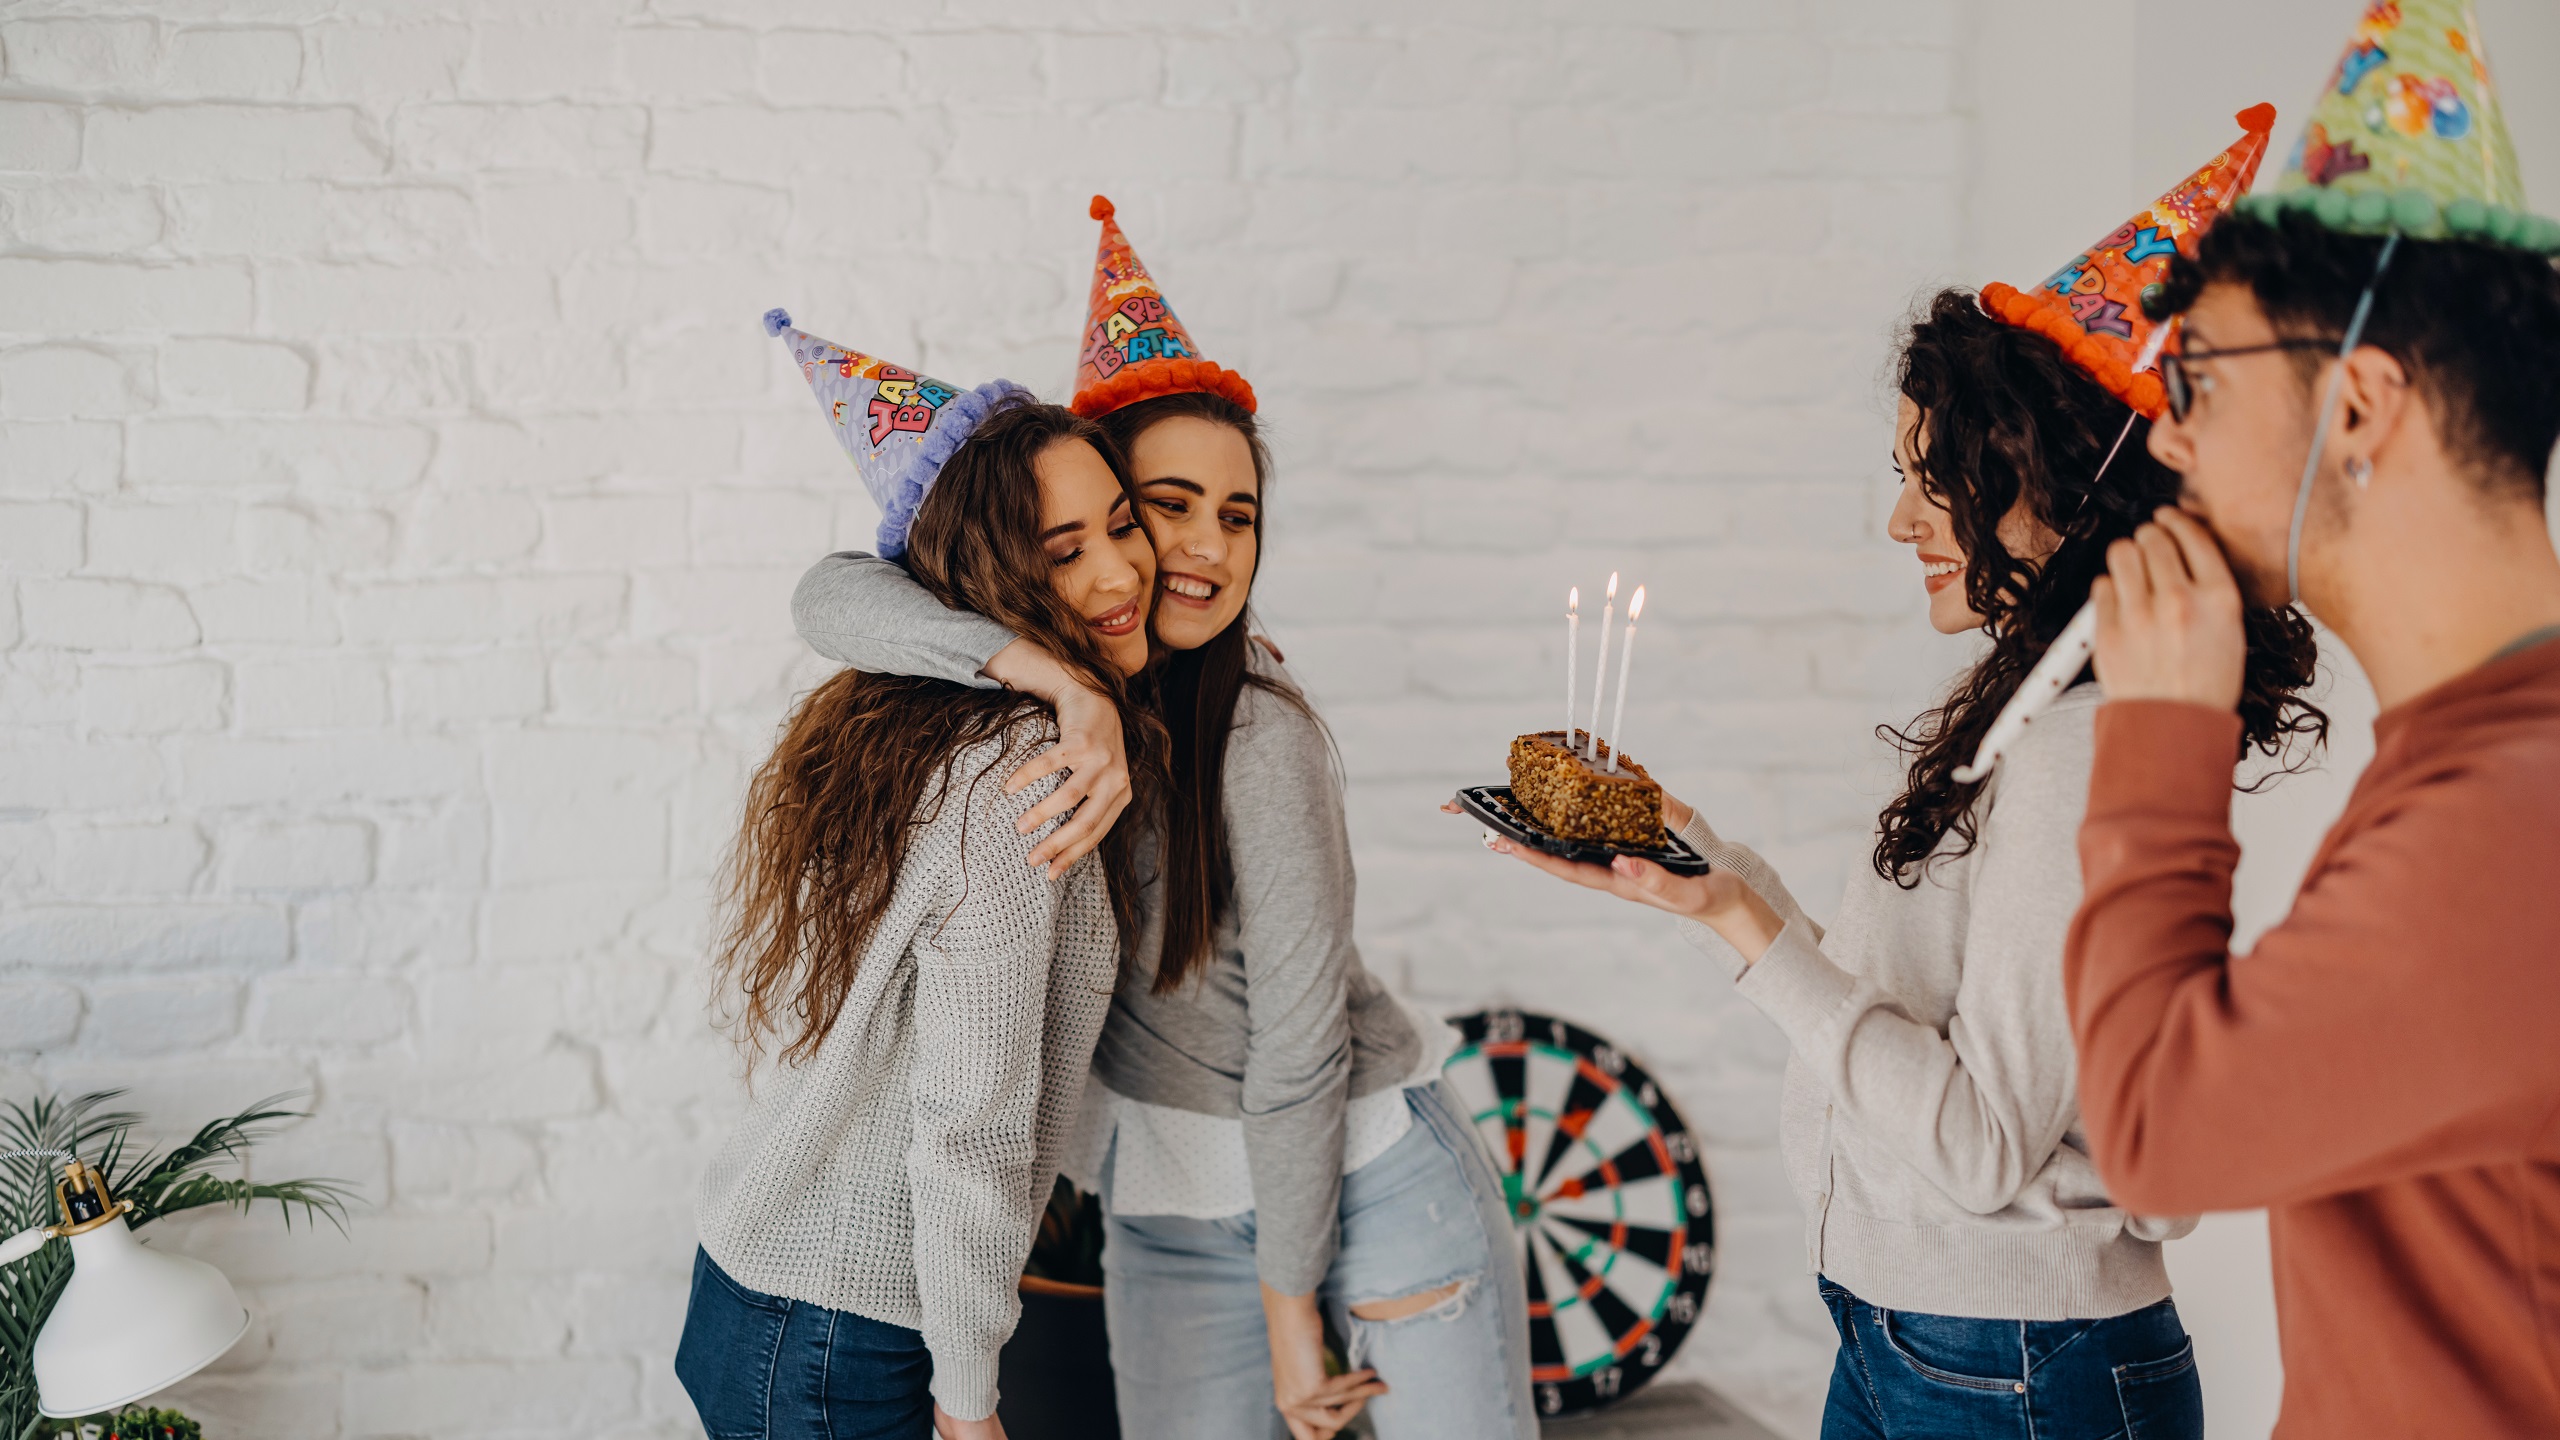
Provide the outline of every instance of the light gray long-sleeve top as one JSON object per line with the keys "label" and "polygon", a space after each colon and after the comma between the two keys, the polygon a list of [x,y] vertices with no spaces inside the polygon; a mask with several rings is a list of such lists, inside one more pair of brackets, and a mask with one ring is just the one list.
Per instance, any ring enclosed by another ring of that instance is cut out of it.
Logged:
{"label": "light gray long-sleeve top", "polygon": [[954,1417],[974,1420],[994,1413],[999,1353],[1018,1318],[1017,1282],[1071,1131],[1118,956],[1118,937],[1099,860],[1087,856],[1056,883],[1026,860],[1039,835],[1018,835],[1015,822],[1057,786],[1051,778],[1008,797],[1002,780],[1057,734],[1046,719],[1023,722],[954,756],[943,789],[927,790],[888,909],[868,942],[836,1023],[806,1061],[761,1072],[745,1115],[704,1175],[696,1204],[700,1243],[720,1268],[750,1289],[921,1331],[933,1361],[932,1395]]}
{"label": "light gray long-sleeve top", "polygon": [[[1271,1287],[1293,1296],[1314,1290],[1330,1266],[1335,1249],[1346,1103],[1403,1083],[1421,1060],[1421,1041],[1392,997],[1363,966],[1353,939],[1354,879],[1340,788],[1322,725],[1288,697],[1248,684],[1240,696],[1226,754],[1224,804],[1235,883],[1234,902],[1218,928],[1210,961],[1193,980],[1165,995],[1152,993],[1162,938],[1162,896],[1152,878],[1142,898],[1142,923],[1092,1062],[1102,1084],[1132,1100],[1242,1121],[1254,1197],[1257,1269]],[[860,669],[931,676],[990,687],[982,668],[1016,637],[985,617],[945,608],[893,562],[847,552],[819,561],[794,593],[794,619],[804,639],[822,654]],[[1254,646],[1256,673],[1287,684],[1280,663]]]}
{"label": "light gray long-sleeve top", "polygon": [[[1695,819],[1682,835],[1712,862],[1733,872],[1779,912],[1786,927],[1760,960],[1739,974],[1738,991],[1776,1022],[1791,1041],[1780,1132],[1790,1180],[1806,1209],[1808,1259],[1813,1268],[1882,1309],[2013,1320],[2103,1319],[2155,1303],[2170,1293],[2159,1242],[2187,1233],[2195,1221],[2136,1216],[2111,1204],[2078,1127],[2076,1057],[2062,986],[2063,940],[2082,893],[2076,839],[2086,801],[2100,692],[2092,683],[2067,692],[2007,753],[1980,805],[1977,844],[1960,857],[1950,835],[1917,887],[1906,890],[1863,866],[1851,879],[1830,932],[1812,923],[1764,860]],[[1740,957],[1710,930],[1684,921],[1682,930],[1698,947],[1740,969]]]}

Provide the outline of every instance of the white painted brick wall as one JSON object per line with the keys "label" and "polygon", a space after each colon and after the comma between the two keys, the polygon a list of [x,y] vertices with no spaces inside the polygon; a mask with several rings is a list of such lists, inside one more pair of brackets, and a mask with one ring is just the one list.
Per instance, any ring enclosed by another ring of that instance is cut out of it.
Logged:
{"label": "white painted brick wall", "polygon": [[1724,1265],[1680,1366],[1803,1428],[1830,1353],[1772,1147],[1781,1041],[1660,923],[1496,864],[1436,802],[1496,773],[1509,735],[1553,720],[1560,592],[1617,568],[1652,587],[1630,746],[1734,835],[1761,843],[1819,913],[1854,866],[1887,770],[1869,727],[1905,717],[1959,652],[1928,636],[1882,522],[1885,337],[1921,284],[1959,276],[1967,134],[1957,87],[1962,0],[926,0],[894,6],[815,0],[248,0],[150,7],[24,0],[0,26],[0,1088],[123,1086],[169,1126],[284,1088],[314,1091],[320,1114],[261,1153],[261,1170],[344,1175],[368,1197],[348,1240],[223,1219],[172,1224],[170,1239],[224,1265],[261,1317],[253,1339],[180,1396],[223,1436],[672,1437],[697,1433],[667,1366],[683,1304],[692,1175],[736,1104],[732,1062],[702,1014],[707,888],[748,768],[813,665],[788,631],[788,590],[816,554],[867,540],[875,517],[756,316],[779,303],[817,332],[971,381],[1001,373],[1062,392],[1094,242],[1084,198],[1105,190],[1209,353],[1255,378],[1280,459],[1262,614],[1331,719],[1350,773],[1368,958],[1390,981],[1450,1010],[1507,1001],[1587,1020],[1651,1062],[1710,1141]]}

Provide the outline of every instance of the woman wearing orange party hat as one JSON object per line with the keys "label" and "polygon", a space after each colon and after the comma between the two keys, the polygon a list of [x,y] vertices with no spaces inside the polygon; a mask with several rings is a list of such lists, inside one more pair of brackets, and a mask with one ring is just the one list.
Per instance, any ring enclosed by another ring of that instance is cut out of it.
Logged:
{"label": "woman wearing orange party hat", "polygon": [[[1908,327],[1896,368],[1901,400],[1892,464],[1904,478],[1888,531],[1914,551],[1933,629],[1987,636],[1983,653],[1918,722],[1885,732],[1906,754],[1901,792],[1880,813],[1870,868],[1854,876],[1827,929],[1809,919],[1767,862],[1667,795],[1663,812],[1715,869],[1685,878],[1629,857],[1602,869],[1494,842],[1540,870],[1696,921],[1683,932],[1734,973],[1736,989],[1784,1032],[1792,1049],[1779,1121],[1789,1176],[1806,1211],[1805,1247],[1840,1339],[1821,1434],[1828,1440],[1952,1435],[2043,1440],[2193,1440],[2203,1432],[2201,1386],[2160,1250],[2193,1220],[2134,1212],[2112,1200],[2083,1142],[2061,954],[2081,883],[2072,841],[2086,798],[2097,691],[2070,662],[2058,701],[1988,784],[1963,764],[2063,634],[2104,567],[2108,548],[2177,496],[2178,480],[2139,443],[2163,398],[2147,363],[2163,336],[2141,305],[2183,243],[2244,191],[2265,148],[2272,109],[2241,115],[2242,139],[2032,290],[1942,291]],[[2268,616],[2249,632],[2242,738],[2270,749],[2319,719],[2292,697],[2312,676],[2308,627]]]}
{"label": "woman wearing orange party hat", "polygon": [[[1248,601],[1259,564],[1267,462],[1248,382],[1204,357],[1119,228],[1110,202],[1096,196],[1091,213],[1102,225],[1072,407],[1097,418],[1127,453],[1155,539],[1159,575],[1152,631],[1168,653],[1156,676],[1175,760],[1148,923],[1106,1019],[1072,1173],[1101,1191],[1108,1219],[1106,1304],[1123,1432],[1134,1440],[1229,1440],[1285,1428],[1297,1440],[1330,1437],[1365,1408],[1381,1440],[1533,1440],[1526,1291],[1502,1189],[1462,1110],[1437,1079],[1455,1036],[1444,1023],[1401,1006],[1362,966],[1352,935],[1353,880],[1343,804],[1325,731],[1269,646],[1253,643]],[[820,563],[794,598],[801,633],[821,652],[853,665],[1061,695],[1062,724],[1079,703],[1041,646],[979,616],[946,610],[887,561],[843,554]],[[1109,825],[1118,782],[1110,744],[1079,745],[1073,737],[1016,779],[1073,771],[1030,823],[1083,806],[1033,857],[1070,862]],[[1348,1339],[1350,1373],[1325,1377],[1326,1318]]]}

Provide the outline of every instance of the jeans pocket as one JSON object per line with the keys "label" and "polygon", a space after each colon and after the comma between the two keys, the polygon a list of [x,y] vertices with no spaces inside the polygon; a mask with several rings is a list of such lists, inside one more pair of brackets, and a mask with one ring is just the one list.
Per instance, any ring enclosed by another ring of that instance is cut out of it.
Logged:
{"label": "jeans pocket", "polygon": [[2204,1432],[2204,1415],[2192,1339],[2187,1340],[2171,1355],[2155,1360],[2114,1365],[2114,1379],[2128,1440],[2200,1440]]}
{"label": "jeans pocket", "polygon": [[1888,1348],[1914,1373],[1934,1383],[1975,1391],[2014,1392],[2023,1384],[2022,1376],[1983,1374],[2005,1360],[2018,1363],[2018,1323],[1893,1311],[1877,1308],[1870,1310]]}
{"label": "jeans pocket", "polygon": [[1410,1294],[1483,1272],[1490,1262],[1493,1244],[1476,1187],[1471,1184],[1463,1159],[1435,1129],[1417,1118],[1415,1126],[1381,1157],[1343,1177],[1338,1218],[1338,1249],[1328,1285],[1353,1303]]}
{"label": "jeans pocket", "polygon": [[778,1315],[787,1315],[792,1307],[793,1301],[752,1290],[738,1282],[708,1258],[707,1254],[698,1256],[696,1284],[697,1290],[706,1279],[723,1293],[726,1301],[749,1309],[763,1311]]}
{"label": "jeans pocket", "polygon": [[768,1433],[772,1383],[791,1302],[746,1290],[699,1251],[686,1317],[674,1365],[677,1378],[693,1402],[709,1440],[764,1440]]}

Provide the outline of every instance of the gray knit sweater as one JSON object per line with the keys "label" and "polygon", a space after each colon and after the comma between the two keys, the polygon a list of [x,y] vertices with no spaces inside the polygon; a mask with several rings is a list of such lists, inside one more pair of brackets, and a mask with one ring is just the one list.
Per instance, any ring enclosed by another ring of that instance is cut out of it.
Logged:
{"label": "gray knit sweater", "polygon": [[[2076,842],[2092,765],[2096,685],[2069,690],[2007,753],[1979,807],[1978,843],[1960,857],[1950,836],[1918,885],[1906,890],[1861,865],[1827,934],[1809,919],[1762,859],[1694,820],[1683,837],[1770,902],[1788,923],[1776,942],[1738,979],[1738,991],[1777,1023],[1792,1044],[1780,1115],[1788,1175],[1805,1208],[1809,1265],[1879,1308],[1982,1318],[2036,1320],[2112,1317],[2159,1301],[2170,1293],[2159,1242],[2187,1233],[2195,1221],[2140,1217],[2111,1205],[2079,1131],[2075,1054],[2062,988],[2062,943],[2081,894]],[[1692,942],[1739,969],[1741,959],[1711,930],[1683,923]]]}
{"label": "gray knit sweater", "polygon": [[958,752],[944,787],[929,786],[889,908],[864,952],[839,1018],[809,1060],[759,1072],[746,1116],[705,1174],[698,1199],[698,1234],[711,1259],[748,1288],[921,1331],[933,1359],[933,1397],[957,1419],[982,1419],[995,1409],[998,1353],[1018,1318],[1017,1282],[1070,1131],[1119,960],[1117,935],[1099,862],[1089,857],[1056,883],[1026,861],[1037,836],[1017,835],[1014,822],[1056,786],[1051,780],[1005,796],[1003,778],[1057,734],[1051,722],[1020,720],[1005,735]]}
{"label": "gray knit sweater", "polygon": [[[1240,695],[1226,755],[1224,805],[1235,877],[1234,905],[1221,921],[1209,962],[1194,980],[1162,996],[1152,992],[1162,925],[1161,892],[1151,884],[1141,895],[1141,926],[1094,1058],[1095,1073],[1110,1090],[1134,1100],[1242,1121],[1254,1197],[1257,1271],[1277,1291],[1305,1295],[1322,1282],[1335,1254],[1346,1103],[1404,1083],[1421,1060],[1422,1042],[1389,992],[1365,969],[1353,938],[1354,880],[1342,799],[1324,730],[1307,711],[1267,689],[1249,686]],[[804,639],[822,654],[860,668],[993,685],[979,671],[1015,637],[987,618],[944,608],[894,563],[847,552],[824,558],[804,577],[794,598],[794,619]],[[1258,674],[1285,683],[1280,665],[1256,645],[1250,658]]]}

